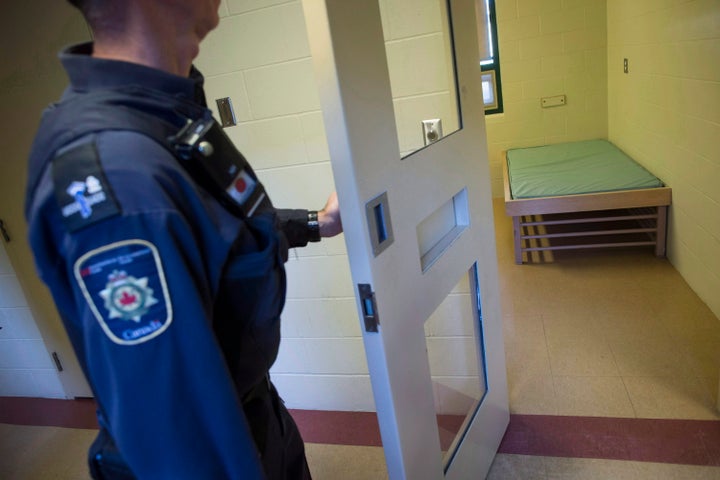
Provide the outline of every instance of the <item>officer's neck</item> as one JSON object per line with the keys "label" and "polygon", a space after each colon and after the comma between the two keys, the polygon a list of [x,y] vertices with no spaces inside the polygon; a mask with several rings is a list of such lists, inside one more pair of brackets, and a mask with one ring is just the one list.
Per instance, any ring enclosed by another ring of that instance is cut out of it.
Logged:
{"label": "officer's neck", "polygon": [[94,57],[125,61],[143,65],[165,71],[180,76],[188,76],[193,60],[199,52],[200,38],[192,32],[180,32],[167,29],[129,28],[128,30],[105,35],[95,34],[93,53]]}

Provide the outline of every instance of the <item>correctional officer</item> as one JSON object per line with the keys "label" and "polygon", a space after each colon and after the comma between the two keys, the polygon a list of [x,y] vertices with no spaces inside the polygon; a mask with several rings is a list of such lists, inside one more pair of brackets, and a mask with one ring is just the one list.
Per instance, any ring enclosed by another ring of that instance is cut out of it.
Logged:
{"label": "correctional officer", "polygon": [[267,376],[278,352],[281,313],[285,295],[284,263],[289,249],[342,231],[336,197],[332,194],[323,211],[276,210],[253,170],[216,125],[205,105],[201,76],[191,65],[206,34],[218,24],[219,0],[73,0],[91,26],[94,42],[70,47],[59,56],[71,81],[61,101],[45,111],[31,154],[26,202],[29,236],[39,274],[48,286],[97,401],[100,432],[89,453],[90,471],[95,479],[297,479],[310,477],[299,432]]}

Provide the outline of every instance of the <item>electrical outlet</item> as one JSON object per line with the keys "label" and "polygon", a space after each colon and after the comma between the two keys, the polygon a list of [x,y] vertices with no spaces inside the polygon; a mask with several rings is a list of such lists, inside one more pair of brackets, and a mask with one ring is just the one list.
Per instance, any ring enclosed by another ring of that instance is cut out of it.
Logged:
{"label": "electrical outlet", "polygon": [[629,70],[628,63],[628,59],[626,58],[624,58],[623,66],[623,70],[625,74],[627,74]]}

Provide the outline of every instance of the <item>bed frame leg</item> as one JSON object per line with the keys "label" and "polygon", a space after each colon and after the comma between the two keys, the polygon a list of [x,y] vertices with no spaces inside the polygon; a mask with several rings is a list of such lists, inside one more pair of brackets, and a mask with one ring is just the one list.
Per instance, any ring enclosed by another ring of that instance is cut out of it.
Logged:
{"label": "bed frame leg", "polygon": [[513,216],[513,230],[514,242],[515,264],[523,264],[522,253],[522,237],[521,216]]}
{"label": "bed frame leg", "polygon": [[667,217],[667,213],[668,209],[667,206],[657,206],[657,215],[656,226],[657,230],[656,235],[656,245],[655,252],[656,256],[661,257],[665,256],[666,252],[666,239]]}

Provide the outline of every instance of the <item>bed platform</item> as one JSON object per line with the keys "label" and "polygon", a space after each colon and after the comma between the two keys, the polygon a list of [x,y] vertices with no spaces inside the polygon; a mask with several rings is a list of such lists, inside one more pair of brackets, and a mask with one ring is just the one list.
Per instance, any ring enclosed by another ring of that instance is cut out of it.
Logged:
{"label": "bed platform", "polygon": [[525,257],[530,262],[533,255],[545,255],[554,250],[641,246],[654,246],[656,256],[665,256],[668,207],[671,203],[671,189],[605,139],[508,150],[503,165],[505,204],[506,212],[513,220],[515,262],[522,265]]}

